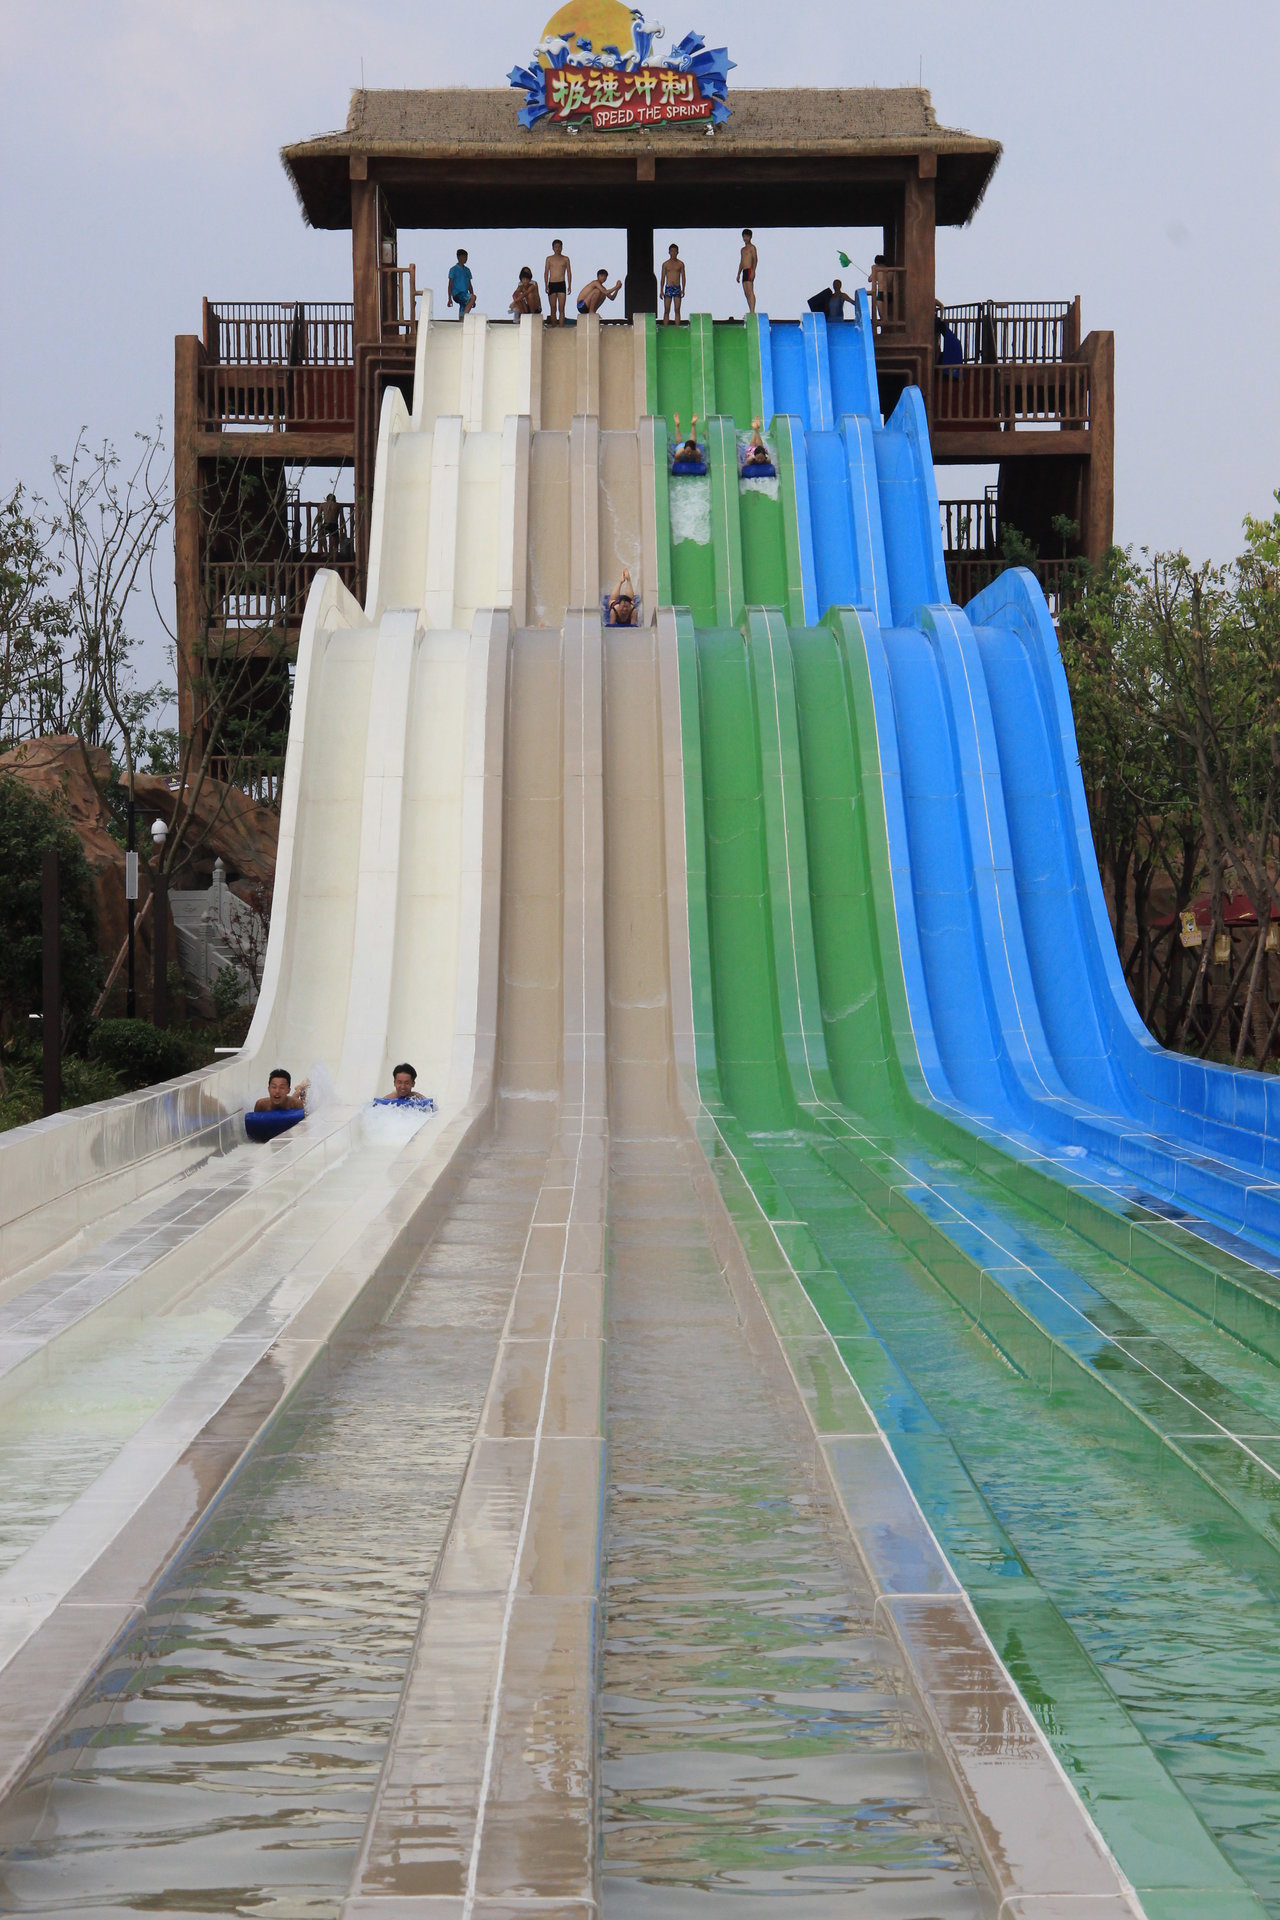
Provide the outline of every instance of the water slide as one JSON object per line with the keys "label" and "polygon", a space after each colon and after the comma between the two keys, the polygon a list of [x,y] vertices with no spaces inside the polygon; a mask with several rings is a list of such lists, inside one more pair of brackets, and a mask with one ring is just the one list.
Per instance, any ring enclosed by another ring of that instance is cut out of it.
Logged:
{"label": "water slide", "polygon": [[[1195,1066],[1184,1104],[1173,1091],[1184,1068],[1138,1039],[1110,951],[1073,975],[1074,958],[1108,939],[1083,811],[1056,648],[1041,612],[1042,725],[1016,706],[1037,676],[1003,672],[1035,587],[1014,577],[963,614],[946,604],[932,477],[917,395],[881,424],[864,309],[860,326],[758,324],[759,348],[686,337],[708,424],[710,513],[671,503],[688,482],[670,477],[659,524],[660,568],[669,567],[681,690],[690,983],[685,1082],[718,1146],[712,1157],[727,1191],[742,1182],[770,1223],[775,1254],[801,1281],[826,1340],[796,1338],[788,1358],[815,1395],[832,1348],[864,1395],[977,1609],[1151,1911],[1175,1878],[1187,1898],[1272,1910],[1276,1827],[1261,1749],[1246,1757],[1230,1730],[1249,1721],[1257,1668],[1274,1671],[1280,1647],[1267,1619],[1276,1591],[1275,1456],[1277,1294],[1265,1237],[1266,1141],[1248,1136],[1261,1081]],[[732,462],[732,425],[770,406],[781,496],[747,498]],[[1109,1017],[1131,1033],[1105,1084],[1144,1064],[1165,1075],[1168,1099],[1111,1098],[1080,1064]],[[1205,1153],[1193,1109],[1213,1089],[1239,1123],[1231,1161]],[[1002,779],[1032,820],[1001,841]],[[1176,1863],[1143,1838],[1155,1831],[1183,1836]],[[1047,909],[1023,896],[1074,872]],[[1136,1143],[1133,1110],[1165,1130]],[[1069,911],[1080,938],[1054,934]],[[980,725],[986,698],[1003,719]]]}
{"label": "water slide", "polygon": [[[764,404],[757,332],[697,326],[707,366],[647,327],[421,324],[412,408],[389,394],[381,424],[367,605],[322,580],[307,608],[288,757],[272,940],[260,1006],[243,1056],[217,1071],[0,1141],[0,1440],[10,1472],[0,1511],[0,1892],[6,1912],[256,1905],[270,1888],[278,1911],[380,1913],[428,1895],[469,1916],[513,1899],[630,1913],[711,1890],[712,1902],[841,1891],[967,1916],[1023,1894],[1091,1893],[1106,1911],[1134,1912],[1130,1891],[979,1625],[888,1443],[740,1171],[726,1196],[725,1128],[697,1099],[694,1006],[710,1004],[694,945],[696,878],[686,867],[686,597],[730,628],[744,591],[723,546],[731,515],[754,593],[794,575],[798,549],[781,479],[738,493],[732,438]],[[712,413],[717,457],[682,540],[673,540],[658,387],[675,380]],[[333,1087],[303,1125],[265,1151],[239,1146],[239,1111],[274,1062],[325,1062]],[[365,1103],[407,1053],[439,1109],[409,1137],[380,1125]],[[641,598],[640,630],[604,629],[600,610],[625,564]],[[1005,1729],[997,1768],[971,1749],[974,1707]]]}
{"label": "water slide", "polygon": [[770,328],[775,384],[804,423],[808,489],[798,501],[802,545],[813,548],[813,585],[805,584],[810,620],[836,605],[856,605],[869,664],[881,755],[900,781],[901,804],[888,812],[893,860],[910,889],[899,905],[904,961],[922,1068],[931,1095],[1015,1136],[1069,1146],[1085,1172],[1127,1199],[1158,1199],[1275,1248],[1280,1222],[1275,1176],[1277,1108],[1265,1077],[1165,1054],[1143,1029],[1121,975],[1099,880],[1075,750],[1066,685],[1047,608],[1030,575],[1011,571],[962,613],[948,603],[927,435],[919,395],[911,389],[882,429],[875,406],[874,364],[864,348],[856,377],[848,371],[868,335],[862,308],[856,325],[832,326],[816,315],[801,330],[810,377],[801,384],[795,329]]}
{"label": "water slide", "polygon": [[[499,984],[504,719],[517,552],[523,589],[531,340],[508,328],[434,326],[428,312],[419,334],[414,413],[389,394],[382,422],[369,598],[361,609],[331,576],[317,585],[304,622],[284,787],[276,898],[262,994],[245,1050],[227,1065],[146,1093],[37,1124],[0,1140],[0,1414],[9,1469],[0,1534],[1,1777],[11,1783],[143,1603],[175,1550],[210,1510],[250,1444],[324,1359],[330,1342],[392,1287],[448,1193],[460,1151],[491,1126]],[[328,1082],[305,1122],[264,1150],[244,1143],[241,1114],[278,1061]],[[377,1118],[366,1105],[402,1056],[412,1057],[438,1108],[421,1126]]]}

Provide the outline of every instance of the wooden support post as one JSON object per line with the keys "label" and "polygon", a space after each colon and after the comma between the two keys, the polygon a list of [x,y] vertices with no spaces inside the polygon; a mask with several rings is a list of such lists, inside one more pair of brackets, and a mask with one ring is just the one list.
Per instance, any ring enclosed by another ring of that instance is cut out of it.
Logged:
{"label": "wooden support post", "polygon": [[936,155],[923,153],[905,182],[902,236],[902,265],[905,270],[905,299],[906,341],[920,354],[921,374],[920,381],[928,408],[932,398],[932,370],[935,344],[936,212]]}
{"label": "wooden support post", "polygon": [[[174,480],[174,529],[179,733],[185,738],[192,738],[200,705],[195,692],[201,670],[202,623],[200,587],[201,515],[198,456],[197,451],[199,372],[203,344],[193,336],[179,336],[175,342]],[[204,742],[195,740],[193,750],[198,758]]]}
{"label": "wooden support post", "polygon": [[654,231],[652,222],[627,226],[627,266],[624,285],[625,314],[629,319],[638,313],[656,312],[658,290],[654,264]]}
{"label": "wooden support post", "polygon": [[380,328],[377,184],[368,178],[368,162],[364,156],[352,156],[349,161],[351,193],[353,285],[353,346],[375,344],[380,338]]}
{"label": "wooden support post", "polygon": [[168,1025],[167,969],[168,963],[167,933],[168,927],[167,876],[157,869],[151,876],[153,968],[152,995],[152,1020],[155,1027],[163,1029]]}
{"label": "wooden support post", "polygon": [[1083,341],[1079,357],[1089,368],[1090,392],[1090,449],[1085,476],[1081,542],[1086,558],[1100,560],[1112,543],[1114,535],[1114,334],[1109,331],[1094,331]]}
{"label": "wooden support post", "polygon": [[57,846],[44,848],[42,862],[42,1022],[43,1111],[46,1116],[60,1111],[62,1103],[61,1040],[60,862]]}

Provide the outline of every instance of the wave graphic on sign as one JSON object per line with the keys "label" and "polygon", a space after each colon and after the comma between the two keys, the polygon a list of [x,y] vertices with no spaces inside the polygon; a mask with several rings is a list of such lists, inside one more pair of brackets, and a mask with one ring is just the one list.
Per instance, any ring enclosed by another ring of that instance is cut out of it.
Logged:
{"label": "wave graphic on sign", "polygon": [[[579,0],[554,14],[529,64],[513,67],[508,76],[510,84],[527,95],[518,117],[525,128],[544,118],[576,128],[586,121],[599,130],[704,120],[715,126],[729,119],[728,74],[734,65],[725,48],[707,49],[703,35],[690,31],[666,56],[656,57],[651,50],[664,29],[647,25],[638,9],[628,9],[618,0]],[[616,36],[605,44],[598,44],[605,32]]]}

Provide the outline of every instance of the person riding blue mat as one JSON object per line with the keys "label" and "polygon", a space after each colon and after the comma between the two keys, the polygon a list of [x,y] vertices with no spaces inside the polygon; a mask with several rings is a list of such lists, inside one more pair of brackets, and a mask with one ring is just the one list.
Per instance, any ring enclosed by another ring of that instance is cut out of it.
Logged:
{"label": "person riding blue mat", "polygon": [[680,416],[678,412],[673,415],[676,438],[671,460],[672,472],[701,474],[706,471],[705,452],[696,439],[697,413],[693,414],[688,438],[683,440]]}
{"label": "person riding blue mat", "polygon": [[415,1067],[403,1061],[393,1069],[393,1090],[391,1094],[375,1098],[373,1104],[380,1107],[387,1106],[431,1112],[435,1110],[434,1100],[415,1091],[417,1075]]}
{"label": "person riding blue mat", "polygon": [[245,1114],[245,1130],[248,1138],[261,1142],[269,1141],[305,1118],[309,1082],[303,1079],[294,1088],[289,1071],[279,1066],[269,1073],[267,1094],[256,1101],[252,1110]]}

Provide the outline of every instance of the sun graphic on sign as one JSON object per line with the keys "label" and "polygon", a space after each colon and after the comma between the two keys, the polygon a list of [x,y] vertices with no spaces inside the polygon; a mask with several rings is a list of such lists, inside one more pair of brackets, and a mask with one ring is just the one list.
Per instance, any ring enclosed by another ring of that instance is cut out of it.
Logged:
{"label": "sun graphic on sign", "polygon": [[563,39],[574,53],[584,41],[597,53],[614,46],[622,57],[635,51],[634,25],[644,19],[642,10],[625,5],[622,0],[569,0],[549,20],[543,32],[543,42],[553,38]]}

